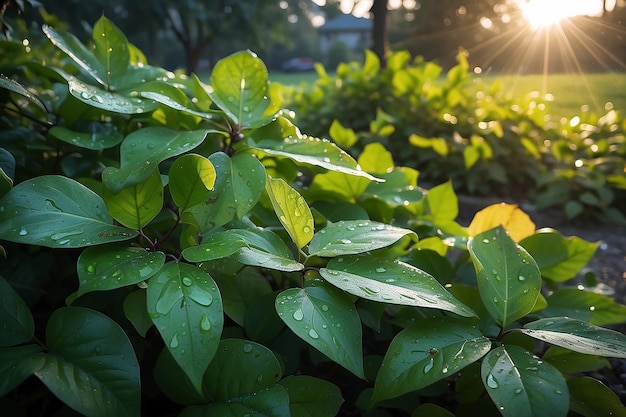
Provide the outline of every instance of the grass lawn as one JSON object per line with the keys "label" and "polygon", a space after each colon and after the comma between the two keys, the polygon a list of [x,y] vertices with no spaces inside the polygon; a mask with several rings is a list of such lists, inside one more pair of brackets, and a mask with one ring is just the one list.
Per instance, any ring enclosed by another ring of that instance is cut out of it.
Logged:
{"label": "grass lawn", "polygon": [[[580,113],[582,106],[587,105],[590,111],[601,114],[605,113],[605,104],[610,101],[615,109],[626,112],[626,72],[619,73],[573,74],[553,74],[546,77],[540,74],[534,75],[487,75],[482,77],[487,84],[499,79],[503,84],[503,88],[511,94],[522,96],[533,91],[537,91],[543,94],[548,93],[554,95],[554,100],[550,105],[550,113],[561,116],[570,117]],[[303,83],[312,83],[318,78],[315,72],[294,73],[271,72],[269,80],[286,85],[299,85]]]}

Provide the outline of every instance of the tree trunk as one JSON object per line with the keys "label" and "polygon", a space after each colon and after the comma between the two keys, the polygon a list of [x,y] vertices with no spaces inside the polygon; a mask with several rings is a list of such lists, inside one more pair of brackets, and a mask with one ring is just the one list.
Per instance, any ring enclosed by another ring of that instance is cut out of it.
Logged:
{"label": "tree trunk", "polygon": [[372,50],[379,58],[383,69],[386,65],[386,59],[388,50],[387,17],[387,0],[374,0],[371,9],[373,16],[373,41]]}

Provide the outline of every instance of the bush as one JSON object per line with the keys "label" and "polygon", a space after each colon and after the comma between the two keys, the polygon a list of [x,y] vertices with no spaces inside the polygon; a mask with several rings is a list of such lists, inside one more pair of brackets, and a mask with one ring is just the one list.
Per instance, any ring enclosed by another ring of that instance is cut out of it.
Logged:
{"label": "bush", "polygon": [[[450,181],[427,190],[418,187],[416,170],[394,165],[391,155],[380,143],[367,144],[357,162],[333,142],[303,135],[283,114],[281,101],[263,63],[249,50],[233,54],[216,64],[209,85],[153,67],[104,16],[94,26],[92,43],[85,47],[71,34],[46,26],[44,32],[66,56],[52,63],[22,61],[29,71],[14,71],[15,78],[2,78],[3,133],[1,159],[0,237],[7,258],[0,264],[0,367],[2,404],[16,414],[62,415],[74,410],[87,416],[225,415],[257,416],[410,415],[420,414],[566,416],[570,410],[586,416],[626,412],[618,397],[601,382],[583,375],[608,367],[607,357],[626,358],[626,336],[601,326],[626,322],[626,307],[603,295],[570,287],[569,282],[588,261],[598,245],[548,229],[540,230],[516,206],[496,205],[479,212],[467,229],[456,223],[457,201]],[[350,132],[335,125],[335,135],[349,142]]]}

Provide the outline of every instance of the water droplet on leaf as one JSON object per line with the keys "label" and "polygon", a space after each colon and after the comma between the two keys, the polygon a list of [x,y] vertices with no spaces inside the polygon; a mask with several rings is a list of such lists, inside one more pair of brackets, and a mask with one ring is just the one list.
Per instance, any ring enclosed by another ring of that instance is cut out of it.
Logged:
{"label": "water droplet on leaf", "polygon": [[303,318],[303,313],[301,309],[297,309],[293,314],[293,318],[297,321],[301,321]]}
{"label": "water droplet on leaf", "polygon": [[495,389],[499,387],[499,385],[493,374],[490,373],[487,378],[487,386],[490,388]]}
{"label": "water droplet on leaf", "polygon": [[313,329],[310,329],[308,333],[310,337],[314,339],[318,339],[319,338],[319,334]]}
{"label": "water droplet on leaf", "polygon": [[170,342],[169,346],[174,349],[178,347],[179,346],[179,342],[177,337],[177,333],[175,333]]}

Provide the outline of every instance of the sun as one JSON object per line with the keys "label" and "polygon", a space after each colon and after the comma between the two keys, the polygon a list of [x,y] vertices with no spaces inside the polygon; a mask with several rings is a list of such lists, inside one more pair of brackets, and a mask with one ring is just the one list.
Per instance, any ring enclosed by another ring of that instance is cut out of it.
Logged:
{"label": "sun", "polygon": [[524,17],[535,30],[547,28],[551,26],[557,25],[563,20],[569,17],[580,15],[596,15],[601,11],[602,3],[591,0],[518,0],[518,3]]}

